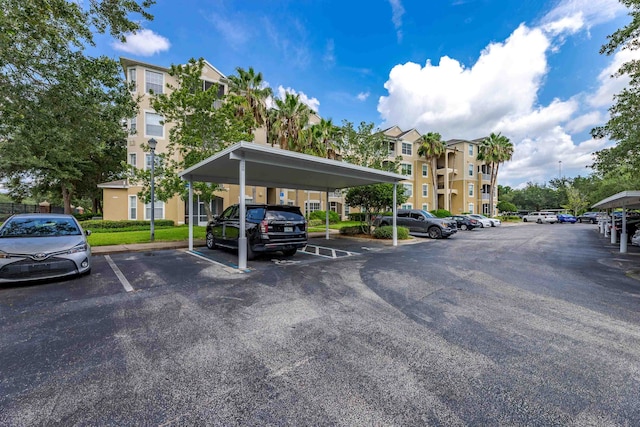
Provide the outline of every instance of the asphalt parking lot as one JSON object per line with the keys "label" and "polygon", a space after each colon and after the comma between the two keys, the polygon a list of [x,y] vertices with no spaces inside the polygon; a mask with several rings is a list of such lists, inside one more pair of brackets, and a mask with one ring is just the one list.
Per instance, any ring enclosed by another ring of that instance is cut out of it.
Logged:
{"label": "asphalt parking lot", "polygon": [[11,425],[553,425],[640,425],[640,283],[633,274],[640,264],[636,251],[623,256],[596,232],[597,226],[584,224],[526,225],[461,232],[446,240],[422,240],[394,248],[377,242],[313,239],[319,249],[290,258],[264,257],[248,263],[249,273],[240,273],[224,264],[236,254],[199,248],[203,258],[174,250],[94,256],[92,275],[70,280],[0,288],[0,425]]}

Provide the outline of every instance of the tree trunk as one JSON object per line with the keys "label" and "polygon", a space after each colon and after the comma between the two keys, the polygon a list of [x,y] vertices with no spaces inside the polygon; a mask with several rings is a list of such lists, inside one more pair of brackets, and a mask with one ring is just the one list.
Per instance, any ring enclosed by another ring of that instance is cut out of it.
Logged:
{"label": "tree trunk", "polygon": [[432,180],[433,190],[434,206],[433,204],[432,210],[437,210],[438,208],[437,182],[436,177],[437,160],[435,157],[431,159],[431,176]]}
{"label": "tree trunk", "polygon": [[497,163],[494,168],[492,168],[491,184],[491,188],[489,189],[491,190],[490,199],[491,204],[490,205],[490,217],[493,217],[494,213],[493,208],[494,210],[494,189],[496,185],[499,165],[499,163]]}
{"label": "tree trunk", "polygon": [[62,187],[62,193],[64,208],[64,213],[67,214],[72,214],[71,203],[71,192],[64,184]]}

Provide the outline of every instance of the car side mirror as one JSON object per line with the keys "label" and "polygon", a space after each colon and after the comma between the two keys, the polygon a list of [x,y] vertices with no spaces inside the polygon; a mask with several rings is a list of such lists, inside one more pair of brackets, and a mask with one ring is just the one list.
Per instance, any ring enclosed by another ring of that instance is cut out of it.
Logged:
{"label": "car side mirror", "polygon": [[220,219],[220,215],[213,215],[212,219],[216,221]]}
{"label": "car side mirror", "polygon": [[86,236],[90,236],[91,235],[91,231],[89,230],[85,230],[85,234]]}

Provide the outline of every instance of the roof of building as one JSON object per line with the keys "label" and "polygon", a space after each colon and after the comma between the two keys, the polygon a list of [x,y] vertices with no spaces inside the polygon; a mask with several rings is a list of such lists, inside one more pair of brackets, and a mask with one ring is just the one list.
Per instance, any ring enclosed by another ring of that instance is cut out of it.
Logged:
{"label": "roof of building", "polygon": [[112,188],[121,189],[125,188],[125,189],[130,187],[128,180],[124,179],[120,180],[117,180],[98,184],[97,187],[100,188]]}

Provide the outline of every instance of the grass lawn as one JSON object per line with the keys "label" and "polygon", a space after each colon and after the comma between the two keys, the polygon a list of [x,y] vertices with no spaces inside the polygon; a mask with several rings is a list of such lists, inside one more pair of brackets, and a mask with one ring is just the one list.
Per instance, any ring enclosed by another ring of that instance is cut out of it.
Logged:
{"label": "grass lawn", "polygon": [[[93,232],[88,238],[90,246],[99,246],[140,243],[150,243],[150,229],[138,231],[125,231]],[[189,231],[188,226],[179,226],[177,227],[163,228],[155,230],[155,241],[184,241],[188,240],[188,235]],[[205,226],[194,226],[194,239],[205,239]]]}
{"label": "grass lawn", "polygon": [[[356,226],[361,225],[361,222],[357,221],[344,221],[334,224],[330,224],[329,227],[330,229],[334,229],[338,230],[343,227]],[[310,227],[309,228],[308,232],[321,232],[325,231],[325,226],[324,224],[320,226]]]}

